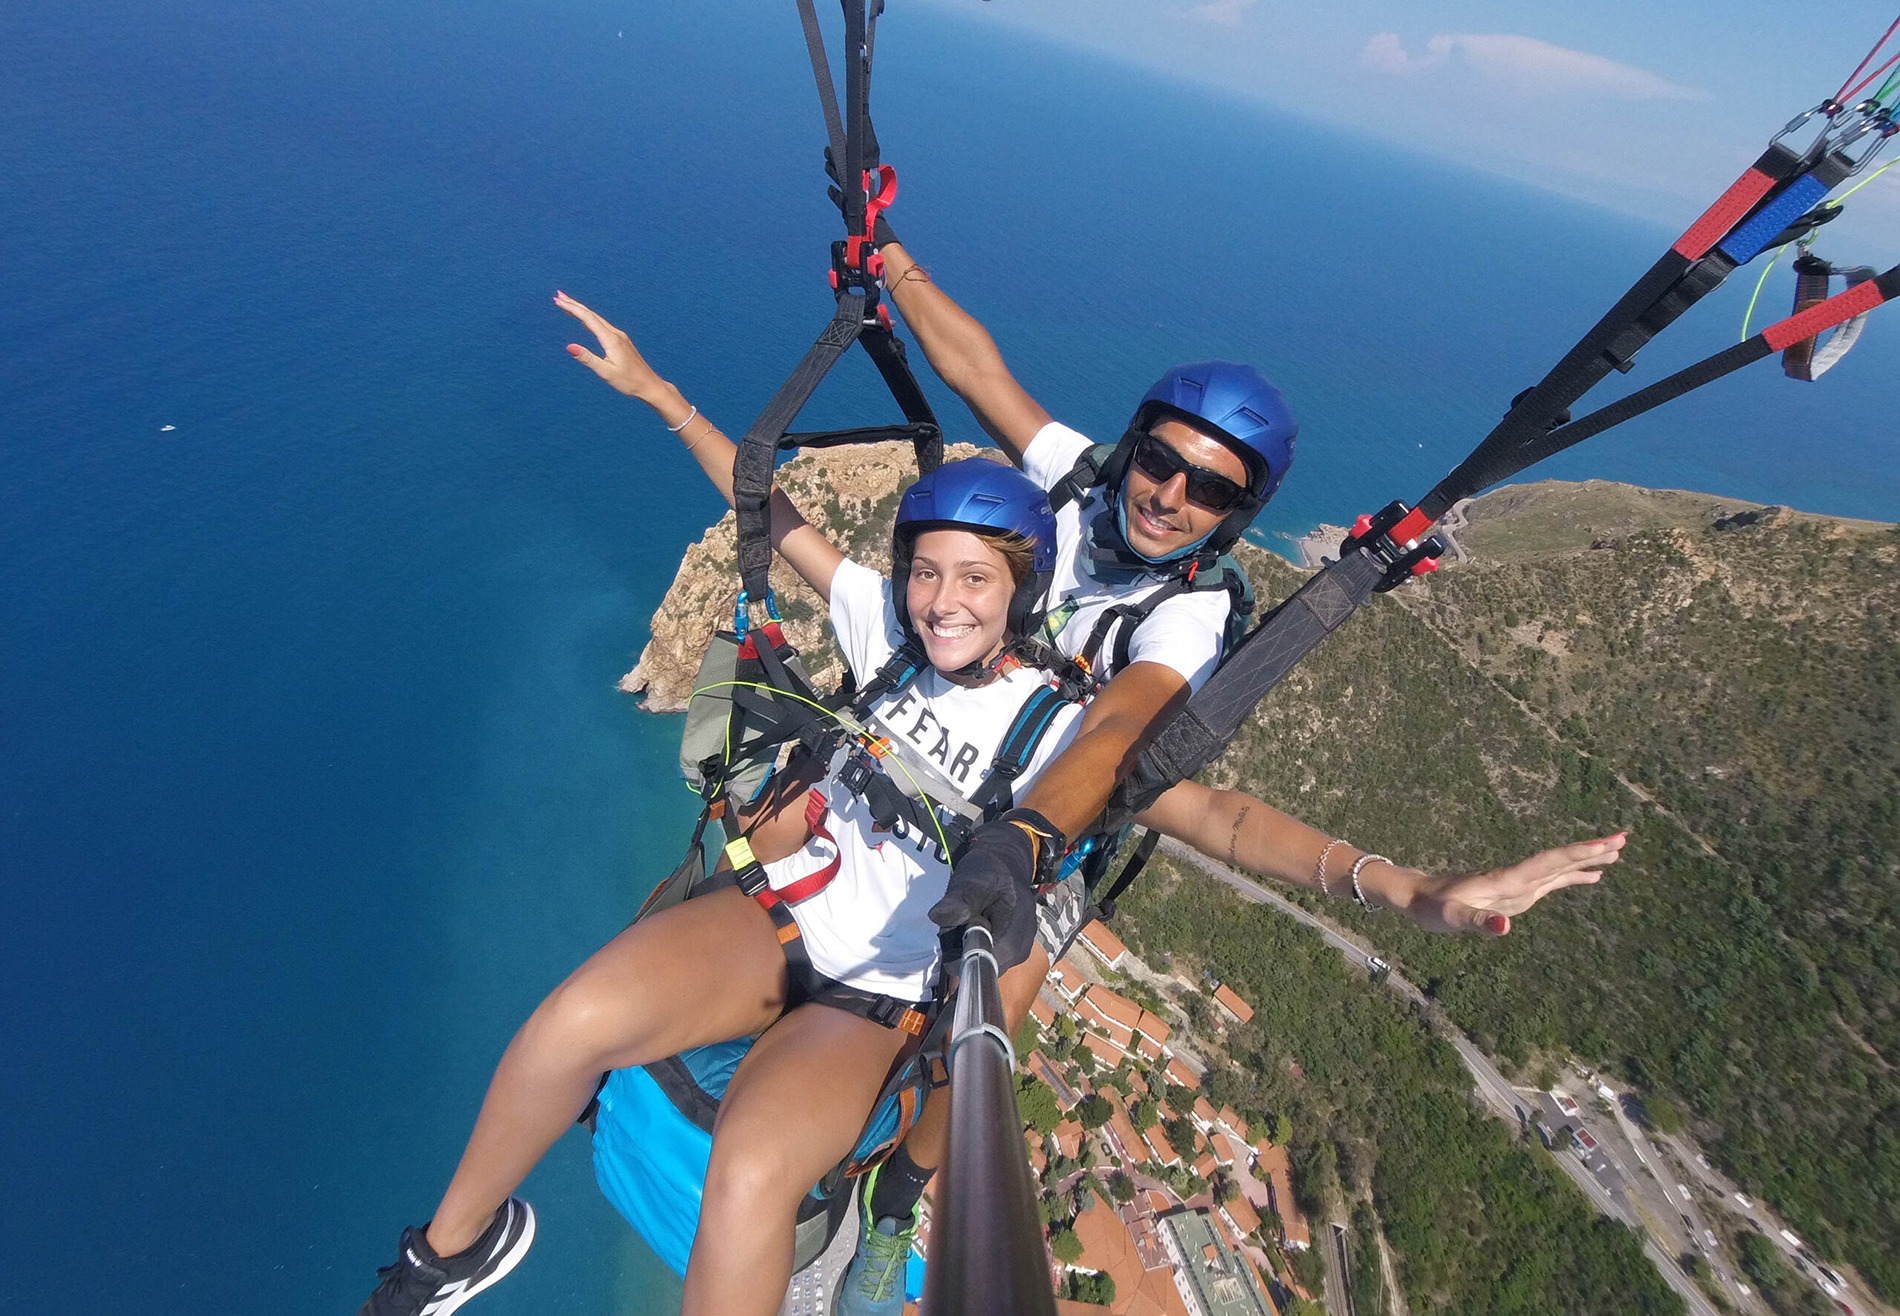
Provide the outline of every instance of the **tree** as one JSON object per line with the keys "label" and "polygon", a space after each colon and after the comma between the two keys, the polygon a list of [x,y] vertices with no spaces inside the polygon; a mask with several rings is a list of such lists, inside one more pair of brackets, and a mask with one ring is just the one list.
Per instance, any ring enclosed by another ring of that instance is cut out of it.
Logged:
{"label": "tree", "polygon": [[1082,1257],[1083,1247],[1076,1233],[1071,1228],[1059,1228],[1052,1236],[1050,1242],[1050,1250],[1053,1257],[1059,1262],[1065,1265],[1075,1265]]}
{"label": "tree", "polygon": [[1126,1172],[1117,1170],[1110,1176],[1109,1185],[1110,1194],[1117,1202],[1125,1204],[1132,1201],[1137,1193],[1134,1181]]}
{"label": "tree", "polygon": [[1169,1082],[1166,1086],[1166,1099],[1177,1113],[1184,1113],[1191,1110],[1198,1094],[1195,1090]]}
{"label": "tree", "polygon": [[1284,1112],[1276,1112],[1272,1118],[1270,1137],[1273,1143],[1280,1146],[1285,1146],[1291,1139],[1293,1135],[1293,1128],[1290,1120]]}
{"label": "tree", "polygon": [[1025,1018],[1014,1039],[1015,1052],[1018,1058],[1025,1058],[1040,1045],[1040,1028],[1033,1014]]}
{"label": "tree", "polygon": [[1040,1134],[1049,1135],[1061,1121],[1062,1115],[1055,1093],[1047,1084],[1034,1076],[1025,1074],[1018,1077],[1018,1108],[1022,1119]]}
{"label": "tree", "polygon": [[1138,1130],[1145,1130],[1152,1127],[1157,1123],[1159,1115],[1157,1104],[1152,1098],[1144,1098],[1136,1104],[1132,1113],[1134,1124]]}
{"label": "tree", "polygon": [[1097,1062],[1093,1051],[1085,1046],[1078,1046],[1074,1053],[1074,1059],[1077,1067],[1083,1075],[1091,1077],[1095,1074],[1097,1067]]}
{"label": "tree", "polygon": [[1078,1027],[1072,1015],[1065,1013],[1057,1016],[1055,1023],[1057,1033],[1061,1038],[1073,1042],[1077,1035]]}
{"label": "tree", "polygon": [[1682,1116],[1676,1106],[1661,1095],[1656,1095],[1645,1098],[1644,1107],[1650,1123],[1657,1131],[1666,1135],[1678,1134],[1683,1128]]}
{"label": "tree", "polygon": [[1114,1111],[1109,1102],[1098,1093],[1090,1093],[1077,1104],[1074,1113],[1085,1129],[1095,1130],[1100,1128],[1108,1122]]}

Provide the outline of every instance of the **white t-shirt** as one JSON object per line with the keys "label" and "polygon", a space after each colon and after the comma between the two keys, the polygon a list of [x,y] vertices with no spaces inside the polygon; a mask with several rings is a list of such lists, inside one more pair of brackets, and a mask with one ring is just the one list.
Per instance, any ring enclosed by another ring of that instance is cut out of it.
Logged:
{"label": "white t-shirt", "polygon": [[[1165,585],[1165,577],[1145,573],[1131,577],[1118,571],[1111,580],[1091,576],[1088,546],[1094,517],[1115,514],[1106,490],[1096,489],[1085,498],[1072,501],[1057,512],[1058,554],[1049,600],[1051,622],[1059,625],[1055,643],[1064,655],[1073,657],[1084,648],[1102,614],[1115,605],[1138,601]],[[1160,602],[1135,631],[1128,646],[1128,662],[1148,661],[1170,666],[1198,690],[1218,665],[1232,600],[1225,589],[1179,593]],[[1041,428],[1023,454],[1023,472],[1046,491],[1063,479],[1092,444],[1085,436],[1054,421]],[[1109,632],[1096,657],[1097,670],[1105,677],[1111,676],[1117,629],[1125,619]]]}
{"label": "white t-shirt", "polygon": [[[828,801],[821,825],[831,840],[814,832],[799,852],[765,866],[772,888],[781,890],[836,860],[839,868],[827,887],[791,907],[816,971],[850,986],[912,1001],[927,1000],[937,976],[940,931],[926,913],[943,895],[950,872],[934,837],[907,837],[891,831],[878,831],[862,798],[828,781],[818,788]],[[1021,667],[981,687],[958,686],[927,667],[906,690],[879,700],[868,717],[875,729],[907,745],[968,797],[982,784],[1002,738],[1031,693],[1048,682],[1042,673]],[[904,640],[891,601],[890,580],[848,559],[839,565],[831,587],[830,618],[842,654],[860,683],[868,681]],[[1061,708],[1014,787],[1018,795],[1070,743],[1080,722],[1080,705]]]}

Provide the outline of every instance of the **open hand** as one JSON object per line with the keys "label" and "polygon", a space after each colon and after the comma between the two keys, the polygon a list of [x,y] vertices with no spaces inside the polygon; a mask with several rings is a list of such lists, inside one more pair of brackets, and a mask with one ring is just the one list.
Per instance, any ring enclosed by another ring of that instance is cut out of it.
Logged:
{"label": "open hand", "polygon": [[567,352],[622,394],[656,404],[667,385],[635,348],[627,334],[584,305],[560,291],[554,295],[556,305],[582,323],[600,341],[601,354],[597,355],[575,342],[567,345]]}
{"label": "open hand", "polygon": [[1603,867],[1618,861],[1628,833],[1619,833],[1601,839],[1549,849],[1509,867],[1474,874],[1427,878],[1421,882],[1405,912],[1425,930],[1450,933],[1474,932],[1500,937],[1510,931],[1511,917],[1528,909],[1549,893],[1569,886],[1597,883]]}

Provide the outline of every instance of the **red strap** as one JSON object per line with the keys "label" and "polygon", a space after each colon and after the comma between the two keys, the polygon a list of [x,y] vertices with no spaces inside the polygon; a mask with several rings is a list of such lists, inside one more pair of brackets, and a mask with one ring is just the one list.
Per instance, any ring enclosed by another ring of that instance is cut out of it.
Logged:
{"label": "red strap", "polygon": [[[815,895],[827,887],[836,876],[841,866],[841,853],[834,853],[833,859],[823,867],[787,886],[775,889],[768,886],[754,898],[768,910],[778,903],[797,904]],[[814,835],[832,844],[835,852],[838,848],[835,840],[821,824],[828,808],[827,798],[815,789],[808,794],[806,819]]]}
{"label": "red strap", "polygon": [[1744,216],[1774,185],[1775,180],[1761,170],[1751,167],[1690,227],[1674,245],[1672,250],[1690,260],[1698,260],[1726,236]]}
{"label": "red strap", "polygon": [[1793,344],[1812,337],[1849,319],[1881,305],[1885,299],[1877,280],[1869,279],[1819,304],[1786,319],[1763,330],[1762,337],[1772,351],[1780,351]]}

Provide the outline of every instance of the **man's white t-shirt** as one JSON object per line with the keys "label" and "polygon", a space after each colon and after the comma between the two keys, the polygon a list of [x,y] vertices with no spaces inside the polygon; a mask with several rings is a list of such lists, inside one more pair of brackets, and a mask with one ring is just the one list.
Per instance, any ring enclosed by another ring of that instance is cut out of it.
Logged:
{"label": "man's white t-shirt", "polygon": [[[950,870],[934,837],[912,837],[876,829],[863,799],[829,781],[817,788],[827,797],[821,826],[831,840],[814,832],[799,852],[765,866],[772,888],[780,890],[837,860],[839,869],[825,888],[791,907],[816,971],[847,985],[911,1001],[927,1000],[937,978],[940,931],[926,913],[943,896]],[[967,797],[983,783],[1001,740],[1032,692],[1049,682],[1038,670],[1018,668],[981,687],[960,686],[927,667],[907,689],[879,700],[867,718],[879,731],[906,745]],[[867,682],[904,640],[892,605],[890,580],[848,559],[839,565],[831,586],[830,620],[840,648],[858,682]],[[1082,708],[1073,704],[1061,709],[1014,786],[1018,796],[1075,736]]]}
{"label": "man's white t-shirt", "polygon": [[[1164,576],[1115,572],[1109,580],[1090,575],[1089,540],[1094,517],[1116,514],[1105,489],[1095,489],[1085,498],[1072,501],[1057,512],[1058,555],[1049,599],[1049,616],[1057,626],[1056,645],[1065,656],[1073,657],[1085,647],[1103,613],[1111,607],[1140,600],[1166,584]],[[1161,601],[1135,631],[1128,646],[1128,662],[1154,661],[1176,670],[1197,690],[1218,666],[1232,601],[1225,589],[1180,593]],[[1085,436],[1057,422],[1049,422],[1036,435],[1023,453],[1023,471],[1046,491],[1067,476],[1091,444]],[[1097,672],[1107,678],[1117,642],[1113,627],[1096,655]]]}

